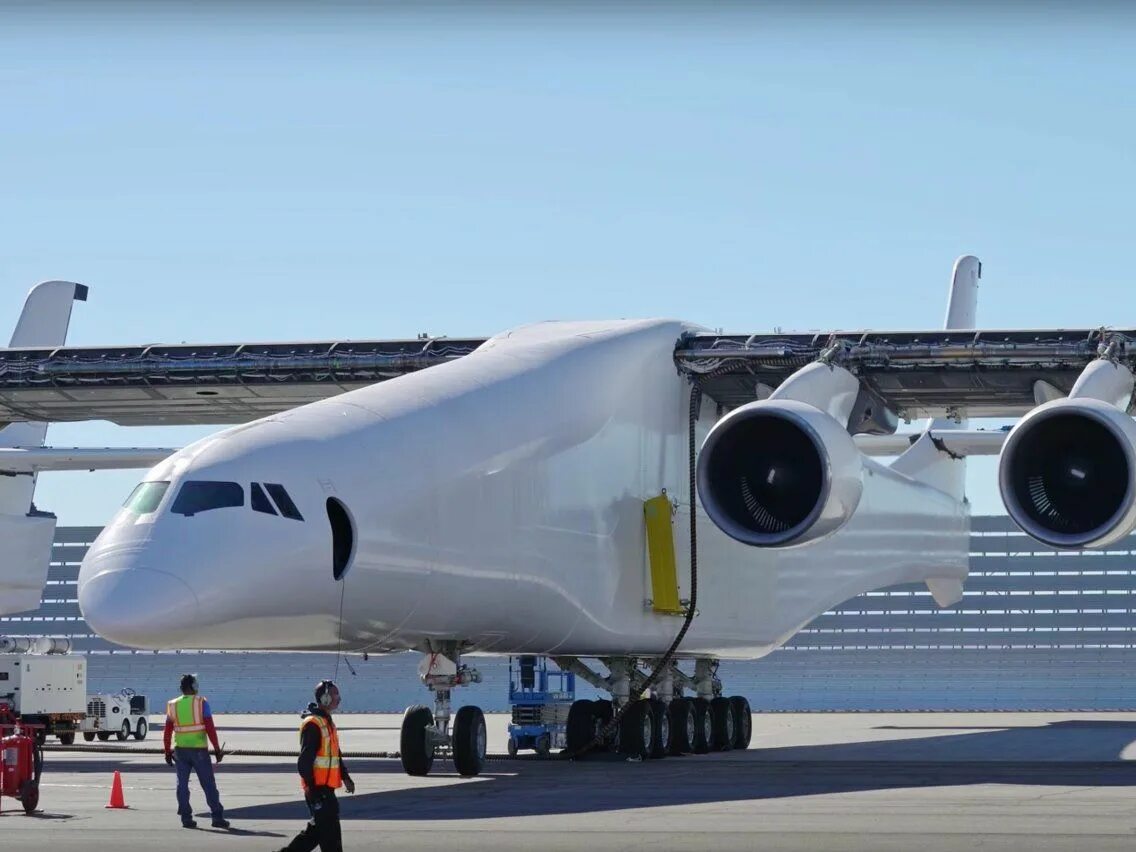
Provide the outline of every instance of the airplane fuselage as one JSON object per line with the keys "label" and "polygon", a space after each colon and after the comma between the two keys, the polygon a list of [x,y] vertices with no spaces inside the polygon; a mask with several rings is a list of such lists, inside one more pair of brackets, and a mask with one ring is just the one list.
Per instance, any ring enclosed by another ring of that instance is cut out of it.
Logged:
{"label": "airplane fuselage", "polygon": [[[460,360],[229,429],[187,447],[149,471],[150,492],[120,512],[91,548],[80,571],[79,600],[90,626],[108,639],[143,648],[383,651],[425,647],[432,642],[459,640],[471,650],[505,653],[651,656],[667,649],[681,621],[652,611],[642,503],[664,491],[677,502],[675,541],[682,595],[689,593],[689,384],[671,360],[677,338],[692,327],[670,320],[537,324],[500,335]],[[967,506],[943,492],[865,458],[864,492],[856,515],[839,533],[809,544],[775,549],[751,548],[725,535],[698,509],[698,612],[679,655],[753,659],[772,651],[818,614],[864,591],[902,582],[967,575]],[[699,442],[717,419],[716,404],[706,399],[696,425]],[[330,500],[351,518],[346,551],[341,520],[337,542]],[[181,497],[189,482],[197,485],[198,504]],[[349,552],[341,580],[335,577],[337,546],[341,565]]]}

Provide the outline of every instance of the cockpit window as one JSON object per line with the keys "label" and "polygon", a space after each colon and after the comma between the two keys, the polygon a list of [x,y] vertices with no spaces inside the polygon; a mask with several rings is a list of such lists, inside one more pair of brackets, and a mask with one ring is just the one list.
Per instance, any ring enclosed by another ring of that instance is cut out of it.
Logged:
{"label": "cockpit window", "polygon": [[173,513],[188,516],[215,509],[231,507],[240,507],[244,505],[244,492],[242,486],[234,482],[206,481],[187,481],[182,486],[170,510]]}
{"label": "cockpit window", "polygon": [[160,503],[170,484],[170,481],[152,481],[139,483],[124,503],[124,509],[135,514],[146,514],[155,511]]}
{"label": "cockpit window", "polygon": [[250,487],[250,500],[251,508],[255,511],[273,515],[278,515],[275,509],[259,483],[253,482]]}
{"label": "cockpit window", "polygon": [[303,517],[283,486],[279,484],[275,484],[265,483],[265,488],[274,500],[282,515],[286,518],[303,521]]}

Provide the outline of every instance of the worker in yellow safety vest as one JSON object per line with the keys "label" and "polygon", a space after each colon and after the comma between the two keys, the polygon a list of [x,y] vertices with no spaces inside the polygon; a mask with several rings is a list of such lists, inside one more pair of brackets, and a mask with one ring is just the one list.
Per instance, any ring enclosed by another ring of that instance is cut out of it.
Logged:
{"label": "worker in yellow safety vest", "polygon": [[197,828],[190,805],[188,784],[190,773],[195,772],[212,813],[212,827],[226,829],[231,825],[225,818],[208,753],[207,741],[212,743],[216,762],[220,763],[223,757],[208,701],[198,694],[197,675],[185,674],[180,681],[181,696],[168,702],[163,742],[166,764],[176,766],[178,812],[184,828]]}
{"label": "worker in yellow safety vest", "polygon": [[337,728],[331,715],[340,706],[340,692],[331,680],[320,681],[315,690],[315,700],[302,715],[300,730],[300,753],[297,765],[306,802],[311,818],[306,827],[285,848],[285,852],[310,852],[318,846],[324,852],[341,852],[342,844],[338,802],[334,791],[342,786],[350,794],[354,794],[355,786],[342,759]]}

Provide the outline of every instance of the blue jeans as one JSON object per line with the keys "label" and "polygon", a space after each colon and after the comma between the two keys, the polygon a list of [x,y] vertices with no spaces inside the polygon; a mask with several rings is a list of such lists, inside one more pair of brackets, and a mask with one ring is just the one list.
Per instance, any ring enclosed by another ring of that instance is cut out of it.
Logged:
{"label": "blue jeans", "polygon": [[196,773],[214,820],[222,820],[224,815],[218,792],[208,749],[202,748],[175,748],[174,752],[177,777],[177,793],[178,813],[184,821],[192,819],[193,813],[190,805],[188,784],[191,770]]}

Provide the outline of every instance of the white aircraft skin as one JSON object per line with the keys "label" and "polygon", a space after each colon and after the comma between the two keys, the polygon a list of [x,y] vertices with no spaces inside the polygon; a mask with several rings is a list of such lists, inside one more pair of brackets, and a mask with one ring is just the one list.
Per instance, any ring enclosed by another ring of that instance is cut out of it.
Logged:
{"label": "white aircraft skin", "polygon": [[[146,515],[122,509],[87,553],[79,577],[79,602],[91,628],[112,641],[143,648],[383,651],[424,648],[445,639],[465,642],[470,651],[585,656],[662,654],[674,638],[681,619],[651,612],[642,502],[664,491],[679,502],[674,537],[682,594],[687,591],[689,501],[688,384],[671,361],[676,339],[692,326],[669,320],[542,323],[501,334],[460,360],[226,430],[179,451],[149,471],[143,481],[171,483],[158,506]],[[863,493],[853,517],[841,530],[817,541],[774,549],[748,546],[727,536],[698,508],[699,611],[678,656],[757,659],[778,647],[814,617],[861,592],[911,580],[959,584],[967,573],[968,511],[960,497],[864,456]],[[186,516],[169,512],[183,482],[204,480],[240,483],[245,504]],[[352,516],[356,543],[344,580],[332,576],[332,533],[325,505],[330,496],[341,500]],[[302,522],[251,510],[248,497],[252,482],[283,484],[304,517]],[[715,421],[715,403],[706,399],[697,428],[700,444]]]}

